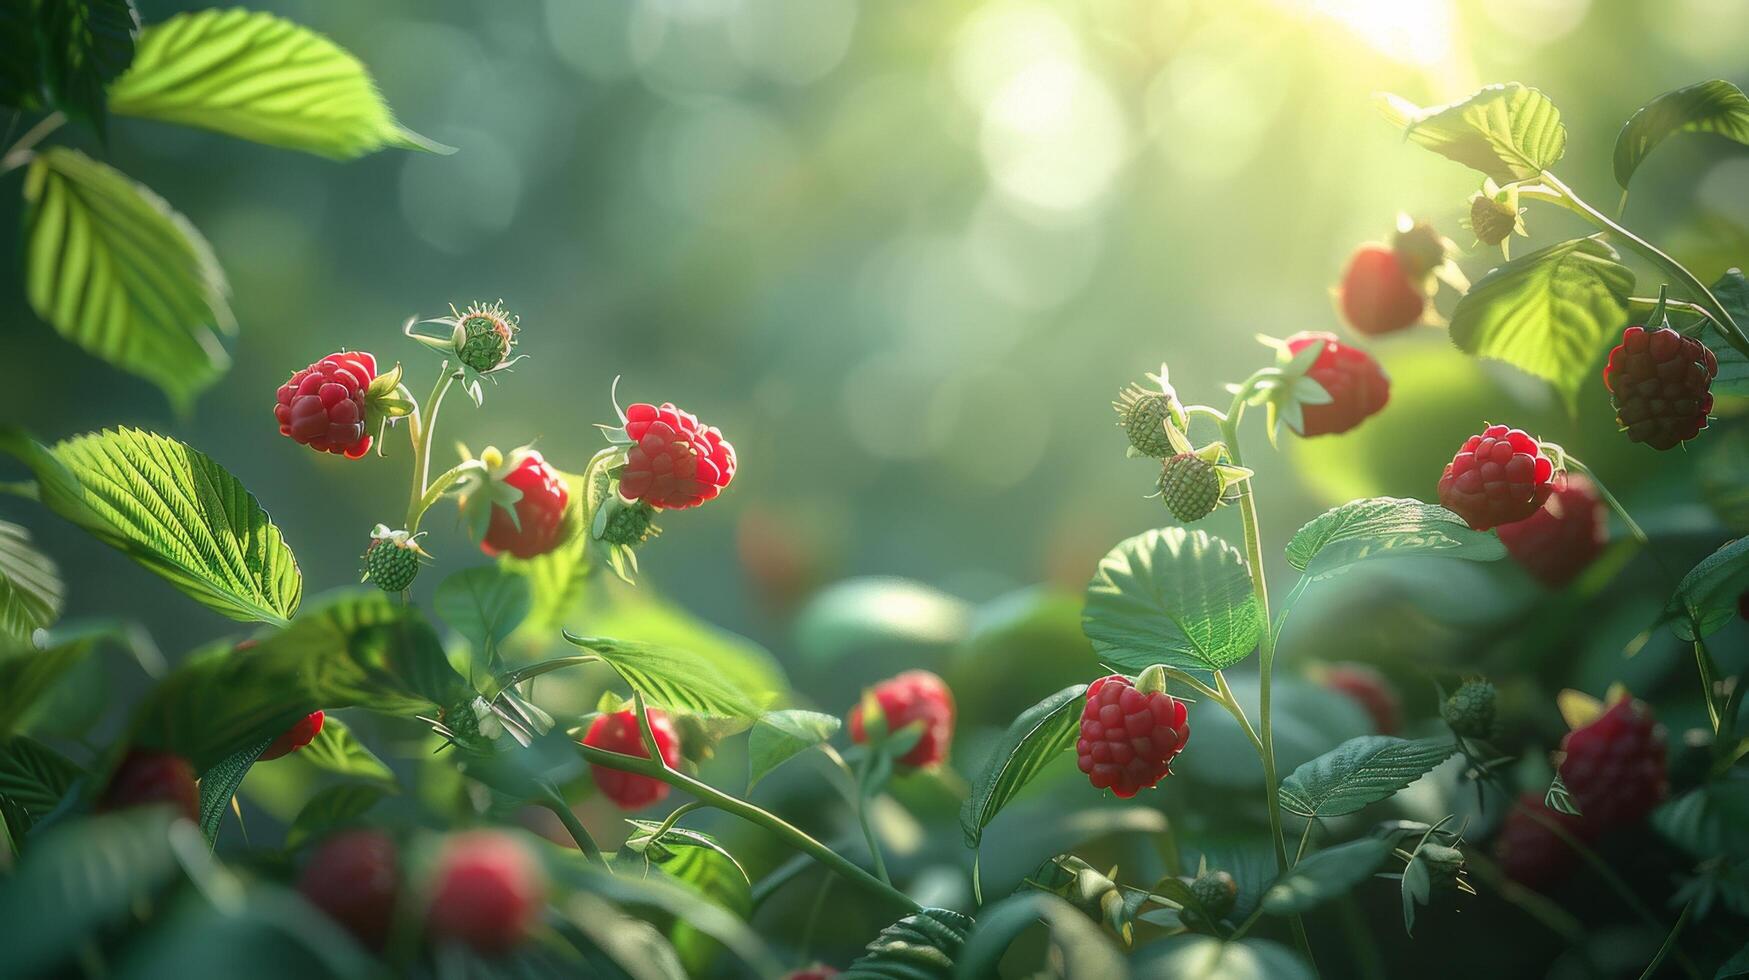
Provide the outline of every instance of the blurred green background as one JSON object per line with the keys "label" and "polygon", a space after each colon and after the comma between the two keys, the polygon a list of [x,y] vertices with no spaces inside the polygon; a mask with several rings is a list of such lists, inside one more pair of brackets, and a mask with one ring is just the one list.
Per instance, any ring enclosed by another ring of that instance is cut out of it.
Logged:
{"label": "blurred green background", "polygon": [[[388,459],[321,458],[277,435],[269,407],[288,373],[344,344],[405,362],[415,392],[428,389],[436,357],[398,336],[403,318],[499,297],[522,316],[524,363],[489,392],[485,411],[451,400],[439,442],[538,446],[570,471],[597,449],[615,375],[623,400],[674,401],[722,428],[740,451],[741,471],[723,502],[672,517],[642,557],[649,581],[690,610],[785,651],[789,612],[814,584],[852,574],[906,575],[975,601],[1047,580],[1077,590],[1113,542],[1165,520],[1145,464],[1125,458],[1108,400],[1164,360],[1186,399],[1225,403],[1222,387],[1267,359],[1252,335],[1340,328],[1327,292],[1354,244],[1388,235],[1399,210],[1429,219],[1462,244],[1469,171],[1404,144],[1370,104],[1379,89],[1432,105],[1490,81],[1518,80],[1544,89],[1561,108],[1570,133],[1564,179],[1602,205],[1615,202],[1609,151],[1625,116],[1659,92],[1706,78],[1749,76],[1749,23],[1725,0],[1284,0],[860,3],[850,0],[315,1],[256,4],[326,33],[366,62],[405,125],[460,149],[450,158],[389,152],[344,165],[183,128],[114,118],[108,143],[68,136],[159,192],[208,235],[230,279],[240,329],[232,369],[187,418],[175,418],[157,390],[88,358],[35,319],[23,302],[17,235],[0,244],[0,302],[7,324],[0,416],[47,440],[122,423],[174,434],[213,455],[256,492],[300,557],[309,593],[354,581],[369,527],[400,514],[410,460],[403,434],[391,436]],[[1256,422],[1248,431],[1271,542],[1335,501],[1382,491],[1430,498],[1440,465],[1484,417],[1530,427],[1586,457],[1633,502],[1660,497],[1643,479],[1648,452],[1616,439],[1600,384],[1586,390],[1580,423],[1566,417],[1539,382],[1459,356],[1435,328],[1371,344],[1397,382],[1389,409],[1352,436],[1267,451]],[[1625,220],[1713,278],[1749,238],[1749,151],[1706,138],[1671,140],[1641,170]],[[139,618],[172,655],[233,627],[34,505],[8,499],[0,515],[29,525],[69,575],[69,614]],[[441,514],[428,544],[445,572],[480,558]],[[1542,242],[1580,233],[1570,216],[1533,211],[1530,230]],[[141,0],[148,23],[197,5]],[[1498,259],[1480,249],[1464,260],[1473,279]],[[1222,512],[1211,530],[1236,540],[1236,517]]]}

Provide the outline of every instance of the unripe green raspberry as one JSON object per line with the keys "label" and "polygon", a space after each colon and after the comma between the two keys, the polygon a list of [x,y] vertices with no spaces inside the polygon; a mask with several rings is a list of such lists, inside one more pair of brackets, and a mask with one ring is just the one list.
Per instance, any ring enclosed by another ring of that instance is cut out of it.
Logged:
{"label": "unripe green raspberry", "polygon": [[476,372],[485,373],[502,365],[508,358],[515,343],[514,336],[517,328],[515,318],[498,304],[487,306],[476,304],[460,317],[455,343],[457,357],[469,368]]}
{"label": "unripe green raspberry", "polygon": [[660,533],[660,529],[653,524],[654,509],[641,500],[630,505],[618,508],[609,516],[601,537],[607,543],[635,547]]}
{"label": "unripe green raspberry", "polygon": [[417,546],[405,531],[391,531],[379,524],[363,557],[365,564],[365,579],[374,583],[385,592],[398,593],[408,589],[417,576],[420,564]]}
{"label": "unripe green raspberry", "polygon": [[1232,875],[1222,869],[1204,873],[1196,877],[1191,884],[1191,891],[1211,917],[1219,921],[1232,911],[1237,897],[1237,885]]}
{"label": "unripe green raspberry", "polygon": [[1125,431],[1131,445],[1140,453],[1155,458],[1163,458],[1171,454],[1172,448],[1165,430],[1165,422],[1171,415],[1171,398],[1162,392],[1149,392],[1133,387],[1124,391],[1114,406],[1119,416],[1119,424]]}
{"label": "unripe green raspberry", "polygon": [[1182,453],[1169,457],[1164,463],[1158,485],[1167,508],[1182,523],[1188,524],[1202,519],[1212,512],[1221,500],[1223,489],[1223,481],[1213,465],[1194,454]]}
{"label": "unripe green raspberry", "polygon": [[1445,702],[1442,713],[1450,728],[1459,736],[1475,738],[1489,738],[1494,728],[1496,708],[1496,690],[1493,684],[1485,679],[1473,679],[1464,682]]}
{"label": "unripe green raspberry", "polygon": [[1459,848],[1429,842],[1422,845],[1418,852],[1419,859],[1423,861],[1428,870],[1433,889],[1438,891],[1450,888],[1456,883],[1459,873],[1464,869],[1465,857]]}
{"label": "unripe green raspberry", "polygon": [[1471,198],[1469,220],[1471,229],[1481,243],[1489,246],[1498,245],[1514,232],[1519,217],[1516,210],[1486,194],[1478,193]]}

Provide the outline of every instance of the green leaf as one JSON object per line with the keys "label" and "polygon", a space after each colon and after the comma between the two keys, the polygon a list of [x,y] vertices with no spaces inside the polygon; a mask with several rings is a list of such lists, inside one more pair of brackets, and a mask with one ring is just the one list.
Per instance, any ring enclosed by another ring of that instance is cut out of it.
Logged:
{"label": "green leaf", "polygon": [[1714,980],[1733,980],[1740,977],[1749,977],[1749,944],[1746,944],[1738,950],[1723,964],[1719,968],[1714,976]]}
{"label": "green leaf", "polygon": [[390,768],[356,738],[342,721],[330,714],[324,717],[322,729],[313,740],[297,752],[298,758],[323,770],[341,775],[380,781],[391,784],[395,783],[395,776]]}
{"label": "green leaf", "polygon": [[[749,969],[740,972],[750,976],[777,976],[783,972],[762,939],[740,917],[705,899],[694,890],[659,876],[644,878],[631,875],[612,875],[580,862],[564,865],[563,873],[581,886],[573,896],[603,897],[622,907],[650,907],[705,934],[732,951]],[[596,928],[588,934],[607,946],[626,920],[604,923],[612,928]],[[591,916],[573,912],[568,918],[582,926]],[[566,903],[572,910],[582,907]],[[612,909],[601,902],[600,909]]]}
{"label": "green leaf", "polygon": [[767,774],[789,759],[813,747],[827,743],[843,724],[836,716],[799,709],[763,713],[750,732],[748,743],[749,769],[749,791]]}
{"label": "green leaf", "polygon": [[1749,144],[1749,98],[1735,85],[1727,81],[1715,79],[1666,92],[1640,108],[1630,118],[1619,133],[1614,150],[1614,176],[1624,192],[1639,165],[1665,138],[1680,132],[1701,132],[1714,133],[1743,144]]}
{"label": "green leaf", "polygon": [[1221,670],[1246,657],[1257,644],[1264,628],[1245,559],[1231,545],[1202,531],[1173,528],[1151,530],[1122,542],[1101,561],[1088,587],[1083,627],[1101,661],[1136,672],[1156,663],[1183,668]]}
{"label": "green leaf", "polygon": [[1035,891],[1014,895],[980,910],[976,923],[958,957],[953,975],[961,980],[976,980],[1004,975],[998,965],[1011,945],[1041,920],[1048,930],[1050,948],[1045,957],[1060,968],[1056,975],[1079,978],[1122,977],[1131,975],[1120,950],[1087,915],[1056,895]]}
{"label": "green leaf", "polygon": [[1286,947],[1272,941],[1253,938],[1231,943],[1207,935],[1185,934],[1154,943],[1139,951],[1133,961],[1133,976],[1170,977],[1176,980],[1310,980],[1314,975],[1298,957]]}
{"label": "green leaf", "polygon": [[112,168],[71,149],[55,146],[36,153],[25,179],[25,288],[32,309],[68,340],[119,369],[142,377],[158,386],[180,411],[230,367],[218,333],[234,331],[224,276],[205,238],[156,194]]}
{"label": "green leaf", "polygon": [[18,109],[33,109],[38,107],[41,94],[40,68],[37,47],[37,28],[38,14],[34,2],[26,1],[0,4],[0,105]]}
{"label": "green leaf", "polygon": [[[1749,360],[1733,346],[1710,334],[1703,339],[1718,359],[1718,373],[1711,383],[1711,392],[1718,397],[1749,397]],[[1739,325],[1749,324],[1749,281],[1739,268],[1728,269],[1711,288],[1714,296]]]}
{"label": "green leaf", "polygon": [[484,674],[499,658],[499,647],[517,628],[530,611],[532,601],[529,582],[526,577],[496,566],[480,566],[459,571],[448,576],[439,584],[433,599],[435,613],[470,643],[475,663]]}
{"label": "green leaf", "polygon": [[7,802],[8,826],[15,840],[22,837],[35,824],[58,807],[76,782],[88,774],[83,768],[42,743],[22,735],[0,741],[0,801]]}
{"label": "green leaf", "polygon": [[76,437],[46,448],[16,429],[0,427],[0,450],[16,456],[35,473],[43,503],[210,608],[234,619],[283,625],[297,609],[302,593],[302,578],[293,554],[254,496],[234,476],[204,454],[170,438],[127,428]]}
{"label": "green leaf", "polygon": [[946,909],[924,908],[902,918],[881,930],[843,975],[848,980],[875,980],[879,978],[906,978],[910,980],[948,980],[954,976],[954,966],[974,922],[971,917]]}
{"label": "green leaf", "polygon": [[577,636],[566,630],[564,636],[569,642],[598,656],[618,673],[630,687],[641,693],[649,704],[673,711],[689,712],[709,717],[754,721],[761,712],[752,697],[728,679],[710,662],[692,653],[658,645],[600,637]]}
{"label": "green leaf", "polygon": [[273,15],[236,9],[213,9],[174,16],[141,32],[132,68],[110,88],[110,109],[114,113],[199,127],[277,147],[300,150],[335,159],[351,159],[387,147],[447,153],[454,151],[399,126],[365,67],[355,57],[320,34]]}
{"label": "green leaf", "polygon": [[1443,507],[1413,499],[1382,497],[1352,501],[1332,509],[1301,527],[1287,546],[1287,558],[1291,565],[1314,579],[1366,559],[1418,556],[1437,556],[1489,561],[1500,559],[1507,553],[1496,535],[1472,530],[1461,518]]}
{"label": "green leaf", "polygon": [[1329,900],[1346,894],[1357,885],[1371,876],[1392,852],[1391,841],[1379,838],[1362,838],[1316,852],[1304,858],[1277,879],[1264,894],[1262,901],[1264,909],[1271,914],[1284,915],[1301,913]]}
{"label": "green leaf", "polygon": [[64,584],[55,563],[32,546],[29,532],[20,526],[0,520],[0,638],[28,639],[36,629],[49,627],[60,616],[64,598]]}
{"label": "green leaf", "polygon": [[925,662],[963,639],[969,630],[971,609],[963,600],[921,583],[897,577],[873,576],[839,581],[817,592],[795,618],[794,641],[804,659],[825,666],[876,653],[909,663]]}
{"label": "green leaf", "polygon": [[1582,384],[1593,376],[1593,366],[1607,345],[1605,341],[1626,322],[1634,277],[1608,245],[1589,237],[1554,244],[1517,258],[1488,272],[1458,301],[1449,327],[1452,340],[1462,351],[1505,362],[1551,383],[1571,407]]}
{"label": "green leaf", "polygon": [[1724,779],[1698,787],[1660,805],[1653,813],[1651,823],[1659,833],[1697,861],[1724,856],[1738,858],[1749,857],[1749,779]]}
{"label": "green leaf", "polygon": [[[709,835],[681,828],[671,828],[658,839],[652,837],[661,825],[656,821],[630,820],[636,830],[626,841],[627,847],[643,856],[657,869],[691,889],[710,902],[743,919],[752,913],[751,882],[745,870],[729,851]],[[714,941],[682,921],[676,923],[669,933],[673,946],[691,975],[703,975],[720,946]]]}
{"label": "green leaf", "polygon": [[1356,812],[1397,792],[1438,766],[1457,749],[1453,739],[1447,736],[1411,740],[1379,735],[1369,735],[1351,739],[1331,751],[1296,768],[1281,784],[1279,798],[1282,809],[1306,818],[1326,818]]}
{"label": "green leaf", "polygon": [[287,850],[295,849],[305,842],[325,835],[330,831],[353,822],[363,815],[390,793],[380,785],[353,783],[342,783],[324,788],[309,799],[293,820],[286,833],[285,846]]}
{"label": "green leaf", "polygon": [[1380,95],[1378,104],[1388,120],[1403,128],[1408,140],[1479,171],[1503,184],[1535,177],[1558,161],[1564,153],[1566,132],[1555,105],[1539,91],[1514,82],[1486,87],[1462,101],[1424,109],[1394,95]]}
{"label": "green leaf", "polygon": [[603,580],[576,610],[578,621],[588,623],[592,633],[687,651],[715,668],[725,679],[757,700],[780,693],[789,687],[781,667],[772,653],[753,641],[709,623],[677,605],[655,597],[646,591],[630,589],[615,581]]}
{"label": "green leaf", "polygon": [[1075,742],[1081,713],[1086,701],[1086,685],[1073,685],[1042,700],[1017,717],[991,750],[988,760],[961,812],[961,824],[967,847],[978,847],[984,829],[1004,806],[1047,765]]}
{"label": "green leaf", "polygon": [[0,738],[25,727],[44,704],[44,695],[58,679],[92,652],[100,637],[88,633],[40,650],[11,641],[0,640]]}
{"label": "green leaf", "polygon": [[273,740],[274,736],[269,736],[250,747],[241,750],[217,762],[200,773],[199,825],[210,848],[215,844],[221,822],[243,780],[257,759]]}
{"label": "green leaf", "polygon": [[42,86],[52,104],[69,117],[93,125],[101,134],[104,130],[105,86],[128,68],[135,55],[139,18],[131,0],[36,0],[38,70]]}
{"label": "green leaf", "polygon": [[1712,635],[1738,617],[1738,598],[1749,589],[1749,537],[1743,537],[1723,545],[1685,574],[1663,610],[1660,622],[1668,622],[1678,637],[1689,642]]}

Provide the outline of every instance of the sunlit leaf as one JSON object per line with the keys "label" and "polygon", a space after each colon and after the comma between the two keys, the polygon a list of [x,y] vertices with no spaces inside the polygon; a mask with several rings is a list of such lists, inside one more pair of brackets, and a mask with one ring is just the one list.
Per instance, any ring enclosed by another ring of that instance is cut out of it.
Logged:
{"label": "sunlit leaf", "polygon": [[1639,165],[1666,138],[1680,132],[1702,132],[1718,134],[1739,143],[1749,144],[1749,98],[1733,83],[1716,79],[1666,92],[1637,110],[1623,127],[1617,138],[1614,151],[1614,175],[1619,185],[1625,190]]}
{"label": "sunlit leaf", "polygon": [[458,571],[446,577],[439,585],[433,598],[435,613],[469,642],[476,666],[484,673],[497,659],[500,644],[513,633],[528,614],[531,607],[530,585],[526,577],[496,566],[479,566]]}
{"label": "sunlit leaf", "polygon": [[1083,627],[1101,661],[1136,672],[1156,663],[1183,668],[1212,670],[1225,668],[1247,656],[1257,643],[1264,626],[1252,589],[1250,572],[1242,555],[1229,544],[1204,532],[1173,528],[1151,530],[1122,542],[1101,561],[1087,591]]}
{"label": "sunlit leaf", "polygon": [[649,704],[667,709],[721,718],[752,721],[760,714],[754,697],[764,697],[771,692],[748,692],[739,687],[708,661],[690,652],[658,645],[600,637],[578,636],[567,631],[564,637],[571,643],[591,652],[616,670],[629,686],[641,693]]}
{"label": "sunlit leaf", "polygon": [[960,819],[968,848],[978,846],[984,829],[1018,792],[1049,763],[1074,744],[1077,736],[1081,711],[1086,703],[1086,685],[1074,685],[1045,698],[1018,716],[994,746],[972,792],[962,807]]}
{"label": "sunlit leaf", "polygon": [[33,547],[29,533],[25,528],[0,520],[0,636],[23,640],[29,638],[35,630],[52,625],[60,614],[64,596],[64,583],[54,562]]}
{"label": "sunlit leaf", "polygon": [[[652,866],[695,891],[707,900],[744,920],[752,911],[751,882],[738,860],[714,838],[700,832],[682,829],[670,829],[659,838],[653,837],[660,825],[654,821],[633,820],[634,831],[625,845],[649,860]],[[717,943],[683,922],[677,922],[670,932],[670,939],[683,964],[694,976],[704,972],[719,948]]]}
{"label": "sunlit leaf", "polygon": [[1475,560],[1496,560],[1505,556],[1505,548],[1496,535],[1472,530],[1460,517],[1439,505],[1406,498],[1381,497],[1353,501],[1339,506],[1310,521],[1295,534],[1286,549],[1289,564],[1314,578],[1366,559],[1418,556],[1454,557]]}
{"label": "sunlit leaf", "polygon": [[1539,91],[1516,83],[1487,86],[1464,100],[1426,109],[1393,95],[1380,95],[1379,106],[1389,121],[1403,128],[1408,140],[1479,171],[1503,184],[1534,177],[1562,158],[1567,135],[1555,105]]}
{"label": "sunlit leaf", "polygon": [[314,739],[296,752],[299,759],[326,771],[342,775],[391,783],[395,781],[394,774],[385,763],[358,740],[341,720],[330,714],[325,716],[323,726]]}
{"label": "sunlit leaf", "polygon": [[1306,818],[1326,818],[1355,812],[1390,796],[1432,770],[1456,751],[1455,742],[1448,736],[1409,740],[1379,734],[1357,737],[1296,768],[1281,783],[1279,798],[1282,809]]}
{"label": "sunlit leaf", "polygon": [[791,709],[764,713],[750,731],[748,745],[749,769],[749,790],[776,767],[808,749],[826,743],[842,726],[841,720],[835,716],[799,709]]}

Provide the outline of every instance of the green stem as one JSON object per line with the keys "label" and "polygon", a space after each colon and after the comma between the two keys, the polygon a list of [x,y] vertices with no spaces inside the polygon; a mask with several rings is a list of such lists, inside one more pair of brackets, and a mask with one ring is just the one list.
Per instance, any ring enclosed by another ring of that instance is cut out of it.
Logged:
{"label": "green stem", "polygon": [[856,809],[858,820],[868,848],[876,875],[882,882],[890,886],[891,879],[886,868],[882,849],[868,817],[870,798],[868,775],[875,751],[869,751],[859,763],[856,778],[858,788]]}
{"label": "green stem", "polygon": [[611,869],[602,852],[590,833],[555,788],[545,786],[545,798],[542,803],[556,815],[578,845],[585,858],[611,873]]}
{"label": "green stem", "polygon": [[1218,690],[1215,696],[1216,702],[1223,705],[1239,724],[1261,759],[1264,753],[1264,744],[1234,695],[1222,672],[1214,672]]}
{"label": "green stem", "polygon": [[430,483],[418,503],[408,515],[406,530],[411,534],[416,534],[425,513],[468,471],[481,467],[477,460],[467,460],[446,471]]}
{"label": "green stem", "polygon": [[1678,938],[1689,920],[1693,905],[1692,901],[1684,906],[1677,921],[1670,931],[1654,958],[1648,965],[1641,975],[1641,980],[1651,980],[1665,959],[1674,949]]}
{"label": "green stem", "polygon": [[36,124],[8,149],[0,161],[0,173],[7,173],[29,162],[33,157],[33,148],[67,121],[64,115],[58,111],[50,114]]}
{"label": "green stem", "polygon": [[1712,660],[1703,642],[1699,639],[1697,630],[1697,637],[1693,644],[1699,677],[1703,690],[1703,698],[1716,741],[1720,733],[1722,718],[1715,699],[1716,673]]}
{"label": "green stem", "polygon": [[424,406],[424,411],[429,414],[422,417],[420,409],[416,407],[407,417],[409,421],[408,429],[413,451],[412,483],[406,521],[409,530],[422,516],[428,481],[430,451],[439,412],[443,398],[460,373],[451,371],[447,360],[440,369],[440,376]]}

